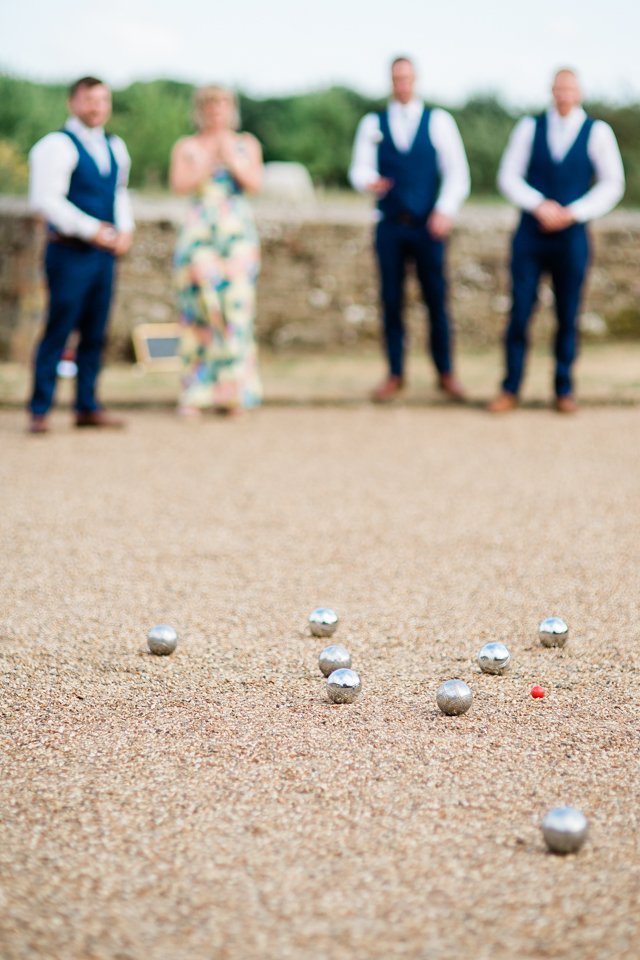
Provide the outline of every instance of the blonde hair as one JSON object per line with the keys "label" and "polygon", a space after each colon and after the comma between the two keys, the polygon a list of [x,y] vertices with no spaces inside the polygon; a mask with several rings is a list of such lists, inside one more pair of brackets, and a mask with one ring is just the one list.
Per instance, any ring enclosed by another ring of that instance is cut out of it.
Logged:
{"label": "blonde hair", "polygon": [[196,89],[193,100],[193,116],[194,122],[198,130],[202,130],[203,116],[203,109],[205,105],[213,100],[222,99],[228,99],[232,104],[231,127],[237,130],[240,124],[240,116],[238,100],[236,93],[232,89],[219,85],[206,85]]}

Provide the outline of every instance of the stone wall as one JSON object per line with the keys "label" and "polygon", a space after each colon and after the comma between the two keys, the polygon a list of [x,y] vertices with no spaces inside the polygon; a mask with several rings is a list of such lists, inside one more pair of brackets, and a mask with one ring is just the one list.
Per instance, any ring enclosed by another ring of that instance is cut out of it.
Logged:
{"label": "stone wall", "polygon": [[[325,203],[303,210],[257,204],[256,213],[262,238],[263,267],[259,290],[258,334],[261,342],[275,349],[353,348],[378,336],[377,284],[372,251],[371,212],[356,201],[337,204]],[[451,306],[461,346],[474,348],[496,341],[503,329],[509,302],[507,262],[508,240],[515,214],[505,206],[468,206],[462,215],[450,248]],[[171,282],[171,255],[182,206],[178,201],[136,202],[138,227],[135,246],[121,266],[117,301],[112,319],[109,351],[111,358],[131,358],[131,327],[141,322],[160,322],[176,319]],[[595,260],[584,305],[583,330],[592,337],[640,336],[640,214],[622,211],[603,219],[593,230]],[[29,219],[24,202],[4,200],[0,205],[0,359],[27,360],[41,321],[44,298],[40,261],[43,231]],[[417,283],[410,275],[408,314],[413,344],[424,343],[424,311],[417,298]],[[535,337],[547,337],[552,325],[552,293],[546,282],[541,289],[541,307],[535,327]]]}

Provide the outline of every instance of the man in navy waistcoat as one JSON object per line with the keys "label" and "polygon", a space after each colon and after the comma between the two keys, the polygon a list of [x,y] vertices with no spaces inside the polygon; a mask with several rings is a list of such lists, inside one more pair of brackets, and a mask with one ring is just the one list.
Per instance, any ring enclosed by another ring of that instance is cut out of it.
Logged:
{"label": "man in navy waistcoat", "polygon": [[361,120],[356,134],[349,176],[354,189],[373,194],[377,200],[377,222],[375,244],[380,273],[384,341],[388,370],[385,380],[373,391],[372,400],[387,402],[400,394],[405,382],[405,330],[403,317],[404,283],[407,264],[413,260],[430,321],[430,351],[436,368],[439,388],[452,400],[464,400],[463,389],[454,377],[445,267],[446,241],[453,227],[455,217],[470,190],[469,170],[463,144],[453,117],[442,109],[428,109],[414,94],[416,75],[412,62],[407,57],[397,57],[391,67],[392,97],[387,108],[378,114],[370,113]]}
{"label": "man in navy waistcoat", "polygon": [[122,427],[124,422],[101,408],[96,396],[96,382],[99,371],[114,282],[115,260],[130,249],[134,225],[127,188],[130,160],[123,140],[105,133],[104,126],[111,114],[111,93],[103,82],[93,77],[83,77],[70,87],[68,104],[71,115],[62,130],[46,135],[30,151],[30,207],[47,221],[45,264],[49,300],[46,327],[36,352],[33,390],[30,402],[29,432],[36,434],[49,432],[48,415],[53,402],[58,366],[70,334],[77,332],[77,384],[75,422],[78,427]]}
{"label": "man in navy waistcoat", "polygon": [[557,327],[555,338],[555,406],[559,413],[576,413],[572,368],[577,352],[577,324],[582,292],[589,264],[589,240],[586,223],[610,211],[622,198],[625,183],[621,157],[614,134],[609,126],[588,116],[582,108],[579,82],[574,70],[562,69],[555,76],[552,88],[553,106],[538,117],[525,117],[515,126],[501,162],[498,178],[499,190],[523,211],[512,244],[511,268],[512,280],[512,307],[505,340],[506,374],[500,393],[488,407],[492,413],[505,413],[517,408],[528,343],[528,326],[537,298],[538,284],[543,273],[550,274],[554,292]]}

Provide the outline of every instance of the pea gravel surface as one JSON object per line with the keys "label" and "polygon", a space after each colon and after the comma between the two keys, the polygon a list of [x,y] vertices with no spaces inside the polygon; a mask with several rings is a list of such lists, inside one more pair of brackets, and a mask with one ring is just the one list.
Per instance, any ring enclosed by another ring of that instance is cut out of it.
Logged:
{"label": "pea gravel surface", "polygon": [[[543,409],[523,410],[502,419],[464,408],[267,409],[241,418],[182,423],[166,412],[131,412],[126,433],[71,430],[67,413],[55,414],[51,436],[26,437],[22,413],[1,413],[0,616],[0,956],[5,960],[281,960],[599,958],[638,958],[640,950],[640,422],[637,408],[591,408],[566,419]],[[325,641],[311,636],[305,618],[318,605],[334,606],[341,618],[334,640],[348,646],[364,688],[354,705],[330,705],[316,658]],[[590,839],[579,854],[562,858],[545,852],[539,825],[545,811],[556,804],[575,804],[590,818]],[[471,710],[463,717],[444,717],[434,695],[443,679],[463,678],[475,693]],[[475,655],[489,639],[507,643],[513,666],[504,678],[480,674]],[[537,639],[537,623],[549,614],[565,617],[571,630],[566,649],[544,649]],[[146,632],[157,622],[175,625],[180,639],[172,657],[155,657],[146,651]],[[534,683],[546,688],[543,701],[529,696]]]}

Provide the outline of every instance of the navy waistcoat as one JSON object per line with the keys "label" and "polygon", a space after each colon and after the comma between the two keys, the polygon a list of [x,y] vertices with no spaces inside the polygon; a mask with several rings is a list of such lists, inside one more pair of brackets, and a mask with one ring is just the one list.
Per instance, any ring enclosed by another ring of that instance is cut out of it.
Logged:
{"label": "navy waistcoat", "polygon": [[78,163],[71,177],[67,199],[85,213],[104,222],[115,223],[115,198],[117,183],[118,169],[108,135],[107,142],[111,163],[110,171],[103,175],[92,157],[75,134],[65,128],[62,132],[70,138],[78,150]]}
{"label": "navy waistcoat", "polygon": [[394,185],[388,193],[378,201],[378,207],[384,217],[391,219],[403,213],[408,213],[420,220],[425,220],[434,208],[438,193],[440,182],[436,151],[429,135],[429,122],[431,111],[424,109],[414,140],[408,151],[400,151],[396,146],[391,135],[387,110],[379,114],[381,138],[378,148],[378,169],[380,176],[393,180]]}
{"label": "navy waistcoat", "polygon": [[588,140],[594,121],[590,116],[586,118],[576,138],[564,157],[559,161],[554,160],[549,149],[547,137],[547,116],[545,112],[536,118],[536,125],[530,160],[525,178],[528,184],[542,193],[545,198],[554,200],[565,206],[579,199],[589,190],[593,181],[594,169],[588,154]]}

